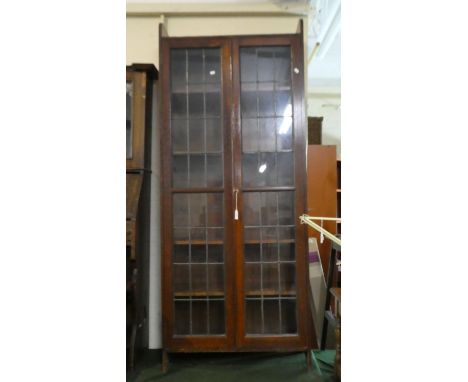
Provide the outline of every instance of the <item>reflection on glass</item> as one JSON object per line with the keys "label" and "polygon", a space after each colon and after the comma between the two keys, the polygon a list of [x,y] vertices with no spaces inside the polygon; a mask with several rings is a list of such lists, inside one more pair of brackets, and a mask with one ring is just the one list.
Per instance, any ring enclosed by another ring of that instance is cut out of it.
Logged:
{"label": "reflection on glass", "polygon": [[290,48],[286,46],[258,47],[241,48],[240,53],[241,75],[241,116],[242,162],[242,186],[247,187],[261,187],[294,186],[294,161],[293,146],[294,128],[290,64]]}
{"label": "reflection on glass", "polygon": [[171,75],[171,144],[173,154],[179,154],[173,156],[173,168],[172,187],[179,188],[223,187],[223,171],[223,131],[221,97],[221,57],[219,48],[201,49],[171,49],[170,65]]}
{"label": "reflection on glass", "polygon": [[276,120],[277,128],[277,151],[289,151],[293,149],[292,125],[292,118],[288,117],[283,118],[279,118]]}
{"label": "reflection on glass", "polygon": [[207,83],[220,83],[220,64],[219,49],[206,49],[205,47],[204,51],[205,55],[204,60],[205,58],[205,74],[204,78]]}
{"label": "reflection on glass", "polygon": [[[258,186],[275,186],[279,185],[283,183],[281,179],[279,181],[277,174],[276,153],[265,152],[261,152],[259,155],[259,161],[260,165],[258,170],[259,174],[257,176]],[[265,170],[260,174],[260,166],[264,166]]]}
{"label": "reflection on glass", "polygon": [[291,91],[288,85],[283,85],[283,88],[285,88],[288,90],[278,90],[276,93],[276,101],[275,105],[276,115],[284,117],[292,116],[292,104]]}
{"label": "reflection on glass", "polygon": [[290,118],[285,118],[290,115],[291,115],[291,110],[292,108],[290,104],[288,104],[285,110],[284,118],[282,120],[278,130],[278,134],[283,135],[287,134],[290,130],[292,125],[292,119]]}

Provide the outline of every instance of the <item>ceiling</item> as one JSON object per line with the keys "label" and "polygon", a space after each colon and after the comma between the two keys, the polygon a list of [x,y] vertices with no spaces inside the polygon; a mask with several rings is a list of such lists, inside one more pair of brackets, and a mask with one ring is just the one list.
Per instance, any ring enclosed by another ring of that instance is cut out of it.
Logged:
{"label": "ceiling", "polygon": [[341,0],[204,0],[200,1],[194,0],[126,0],[127,3],[176,3],[183,4],[210,3],[241,4],[264,3],[270,3],[282,8],[287,12],[296,7],[302,7],[308,16],[308,24],[307,28],[308,34],[307,44],[308,60],[308,87],[310,92],[317,88],[327,88],[339,91],[341,84]]}
{"label": "ceiling", "polygon": [[323,57],[314,57],[310,63],[308,69],[309,87],[335,87],[339,88],[341,85],[341,32],[338,32],[334,39],[332,44]]}

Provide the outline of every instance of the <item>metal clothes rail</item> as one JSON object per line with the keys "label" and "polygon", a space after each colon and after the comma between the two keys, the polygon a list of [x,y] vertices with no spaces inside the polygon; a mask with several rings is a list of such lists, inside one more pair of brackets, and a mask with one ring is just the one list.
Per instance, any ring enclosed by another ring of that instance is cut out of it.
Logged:
{"label": "metal clothes rail", "polygon": [[321,217],[312,217],[306,214],[304,214],[299,217],[301,223],[306,224],[313,228],[335,243],[341,246],[341,239],[326,230],[318,224],[314,222],[314,220],[327,221],[332,221],[341,222],[341,218]]}

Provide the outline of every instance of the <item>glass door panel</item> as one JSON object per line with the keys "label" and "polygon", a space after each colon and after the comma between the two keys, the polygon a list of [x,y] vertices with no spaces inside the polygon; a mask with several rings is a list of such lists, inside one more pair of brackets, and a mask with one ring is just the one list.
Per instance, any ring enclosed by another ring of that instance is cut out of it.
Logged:
{"label": "glass door panel", "polygon": [[220,48],[208,49],[171,49],[170,57],[171,81],[171,110],[172,200],[172,243],[173,305],[174,319],[173,334],[179,336],[202,335],[221,335],[226,333],[225,301],[226,297],[225,278],[225,257],[224,242],[226,233],[224,227],[224,213],[223,130],[221,104]]}
{"label": "glass door panel", "polygon": [[223,137],[221,111],[220,51],[219,47],[208,49],[171,49],[171,126],[172,148],[172,184],[174,188],[223,187]]}
{"label": "glass door panel", "polygon": [[[291,308],[296,303],[296,266],[294,252],[294,191],[281,191],[275,192],[244,192],[244,199],[244,285],[246,309],[246,334],[292,334],[297,332],[296,321],[296,310]],[[282,322],[286,320],[287,324]]]}
{"label": "glass door panel", "polygon": [[245,328],[245,335],[272,335],[297,334],[295,238],[295,192],[293,139],[294,135],[294,120],[292,111],[291,60],[290,47],[273,46],[269,47],[240,47],[240,69],[241,145],[243,204],[242,219],[243,229]]}

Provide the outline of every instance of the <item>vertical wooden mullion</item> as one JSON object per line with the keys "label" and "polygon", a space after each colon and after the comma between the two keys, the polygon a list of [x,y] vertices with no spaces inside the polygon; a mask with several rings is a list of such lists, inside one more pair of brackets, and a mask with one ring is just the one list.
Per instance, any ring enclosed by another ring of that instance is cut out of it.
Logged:
{"label": "vertical wooden mullion", "polygon": [[243,218],[243,195],[241,191],[242,185],[242,177],[241,170],[242,166],[241,131],[240,96],[240,61],[239,50],[240,48],[239,39],[235,38],[232,41],[232,87],[233,101],[232,124],[233,160],[232,164],[233,172],[233,187],[238,190],[238,200],[239,220],[234,221],[234,242],[233,253],[235,253],[235,272],[236,306],[236,347],[240,348],[244,345],[245,329],[245,323],[244,284],[244,273],[243,236],[242,226]]}
{"label": "vertical wooden mullion", "polygon": [[225,273],[225,315],[227,346],[229,350],[235,350],[235,336],[236,330],[235,309],[236,311],[235,296],[234,273],[235,265],[235,251],[233,251],[233,190],[232,139],[231,118],[233,109],[232,102],[231,41],[225,38],[221,46],[222,89],[223,111],[222,115],[223,131],[224,165],[224,222],[225,242],[224,251]]}

